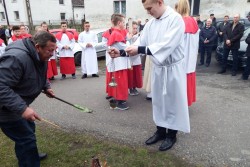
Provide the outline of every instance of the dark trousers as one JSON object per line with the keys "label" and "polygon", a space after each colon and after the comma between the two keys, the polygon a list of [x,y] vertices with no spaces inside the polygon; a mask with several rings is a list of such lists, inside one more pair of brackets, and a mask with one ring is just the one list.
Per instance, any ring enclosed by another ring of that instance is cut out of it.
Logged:
{"label": "dark trousers", "polygon": [[233,58],[233,62],[232,71],[237,72],[238,68],[238,49],[228,49],[224,47],[223,56],[222,66],[223,70],[226,70],[227,65],[227,61],[230,50],[232,51]]}
{"label": "dark trousers", "polygon": [[15,142],[15,151],[18,162],[19,167],[40,167],[40,161],[37,147],[36,143],[35,128],[35,123],[33,122],[28,121],[24,119],[22,119],[17,121],[13,122],[0,123],[0,126],[4,134],[8,137]]}
{"label": "dark trousers", "polygon": [[211,57],[212,51],[213,46],[211,46],[201,45],[200,52],[200,63],[203,64],[204,64],[205,54],[206,53],[207,53],[206,64],[208,64],[209,65],[211,61]]}
{"label": "dark trousers", "polygon": [[166,128],[158,126],[157,127],[157,133],[161,134],[162,135],[166,135],[166,137],[171,138],[175,138],[177,134],[178,131],[176,130],[168,129],[168,133],[166,133]]}
{"label": "dark trousers", "polygon": [[244,70],[242,78],[243,76],[243,79],[248,79],[250,72],[250,57],[247,57],[247,59],[246,66]]}

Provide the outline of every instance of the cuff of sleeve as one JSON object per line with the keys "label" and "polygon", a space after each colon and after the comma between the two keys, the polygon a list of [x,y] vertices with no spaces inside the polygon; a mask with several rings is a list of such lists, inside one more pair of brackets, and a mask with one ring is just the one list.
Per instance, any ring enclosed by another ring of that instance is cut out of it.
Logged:
{"label": "cuff of sleeve", "polygon": [[146,47],[147,46],[138,46],[138,53],[141,54],[146,54],[146,49],[145,51]]}
{"label": "cuff of sleeve", "polygon": [[120,50],[120,56],[123,57],[128,57],[128,56],[125,50]]}

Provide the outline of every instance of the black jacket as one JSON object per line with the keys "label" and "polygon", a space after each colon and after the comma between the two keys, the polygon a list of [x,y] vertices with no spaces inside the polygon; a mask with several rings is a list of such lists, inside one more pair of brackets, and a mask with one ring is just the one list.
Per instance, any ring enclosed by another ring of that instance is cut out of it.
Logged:
{"label": "black jacket", "polygon": [[[217,36],[216,32],[216,28],[213,26],[208,27],[210,28],[205,27],[201,29],[199,38],[200,40],[200,44],[202,45],[209,46],[213,46],[215,42],[215,40]],[[205,39],[209,40],[209,43],[205,44],[204,43]]]}
{"label": "black jacket", "polygon": [[47,89],[50,87],[48,83],[46,78],[47,68],[47,62],[43,62],[39,60],[39,57],[35,49],[33,42],[29,39],[23,39],[12,43],[6,47],[6,51],[0,58],[0,122],[5,122],[16,121],[20,119],[22,114],[25,110],[35,99],[39,95],[43,89]]}
{"label": "black jacket", "polygon": [[[239,23],[235,26],[234,30],[232,30],[233,24],[234,23],[231,23],[225,28],[224,33],[224,47],[230,49],[239,49],[240,47],[240,40],[243,35],[244,31],[244,25],[240,23]],[[226,44],[226,40],[230,40],[231,42],[231,46],[227,46]]]}
{"label": "black jacket", "polygon": [[250,33],[249,33],[245,41],[248,45],[246,52],[247,57],[250,57]]}
{"label": "black jacket", "polygon": [[224,32],[225,28],[231,23],[227,22],[224,26],[224,22],[222,22],[219,26],[217,30],[218,30],[218,34],[220,37],[221,37],[223,37],[223,35],[222,33],[222,36],[221,36],[221,35],[219,35],[220,32]]}

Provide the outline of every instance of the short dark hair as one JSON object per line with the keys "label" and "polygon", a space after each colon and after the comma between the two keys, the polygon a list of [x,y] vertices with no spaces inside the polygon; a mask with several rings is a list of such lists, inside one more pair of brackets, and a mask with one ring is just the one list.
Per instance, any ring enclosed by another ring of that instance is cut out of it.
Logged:
{"label": "short dark hair", "polygon": [[20,26],[13,26],[12,29],[13,31],[18,30],[20,30]]}
{"label": "short dark hair", "polygon": [[123,20],[123,19],[126,17],[121,14],[116,14],[113,19],[113,23],[116,27],[117,26],[118,22]]}
{"label": "short dark hair", "polygon": [[54,43],[56,43],[56,39],[54,35],[46,31],[40,31],[38,32],[34,35],[32,39],[33,39],[34,43],[37,44],[43,48],[47,46],[47,42],[50,41]]}
{"label": "short dark hair", "polygon": [[223,17],[227,17],[230,18],[228,17],[230,16],[226,15]]}
{"label": "short dark hair", "polygon": [[43,24],[47,24],[46,25],[48,24],[44,21],[39,25],[42,26]]}
{"label": "short dark hair", "polygon": [[62,26],[62,24],[66,24],[67,26],[67,22],[66,21],[62,21],[61,24]]}
{"label": "short dark hair", "polygon": [[90,24],[87,20],[86,22],[85,20],[84,25],[86,24]]}
{"label": "short dark hair", "polygon": [[210,14],[210,16],[214,16],[214,14]]}

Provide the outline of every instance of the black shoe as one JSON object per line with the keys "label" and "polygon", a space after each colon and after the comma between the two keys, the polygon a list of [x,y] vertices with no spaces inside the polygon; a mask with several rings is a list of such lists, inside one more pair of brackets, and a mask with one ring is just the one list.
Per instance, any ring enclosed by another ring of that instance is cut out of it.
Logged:
{"label": "black shoe", "polygon": [[204,63],[199,63],[198,66],[200,66],[204,65]]}
{"label": "black shoe", "polygon": [[159,149],[161,151],[165,151],[171,149],[169,148],[173,148],[171,147],[176,143],[177,139],[176,137],[172,138],[166,138],[160,146]]}
{"label": "black shoe", "polygon": [[152,98],[150,97],[146,97],[145,100],[152,101]]}
{"label": "black shoe", "polygon": [[226,72],[226,71],[227,70],[223,69],[221,70],[216,74],[222,74]]}
{"label": "black shoe", "polygon": [[146,145],[151,145],[156,143],[161,140],[164,140],[166,138],[166,134],[163,135],[158,133],[157,131],[154,135],[147,140],[145,142]]}
{"label": "black shoe", "polygon": [[105,98],[108,100],[112,98],[112,96],[108,96],[108,94]]}
{"label": "black shoe", "polygon": [[128,110],[129,108],[129,107],[126,102],[127,101],[119,101],[117,107],[114,109],[123,110],[121,111],[125,110]]}
{"label": "black shoe", "polygon": [[207,62],[205,66],[208,67],[209,67],[209,64]]}
{"label": "black shoe", "polygon": [[72,79],[76,79],[76,75],[74,75],[76,74],[72,75]]}
{"label": "black shoe", "polygon": [[92,74],[92,77],[98,77],[100,76],[96,74]]}
{"label": "black shoe", "polygon": [[49,80],[55,80],[54,76],[50,77],[52,78],[49,78]]}
{"label": "black shoe", "polygon": [[248,80],[248,77],[241,76],[240,80]]}
{"label": "black shoe", "polygon": [[87,78],[87,74],[83,74],[81,78],[82,79]]}
{"label": "black shoe", "polygon": [[236,74],[236,71],[232,71],[231,74],[232,76],[236,76],[237,72]]}
{"label": "black shoe", "polygon": [[64,75],[62,75],[60,80],[64,80],[66,77],[66,75],[62,74]]}
{"label": "black shoe", "polygon": [[39,153],[39,159],[42,160],[46,159],[47,157],[47,153]]}

